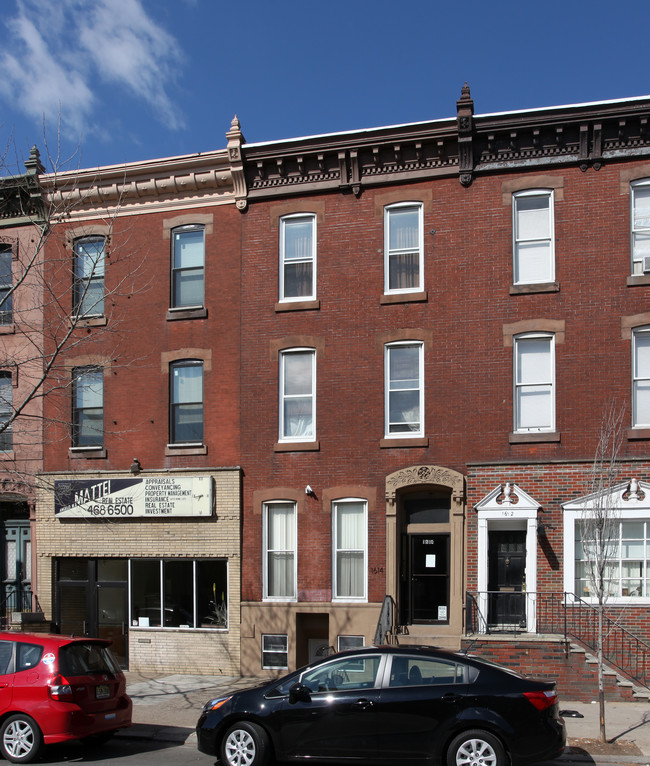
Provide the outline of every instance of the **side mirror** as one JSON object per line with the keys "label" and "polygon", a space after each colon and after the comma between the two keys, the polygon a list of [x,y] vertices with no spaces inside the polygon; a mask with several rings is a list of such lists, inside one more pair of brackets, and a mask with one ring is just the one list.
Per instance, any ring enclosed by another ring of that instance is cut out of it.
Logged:
{"label": "side mirror", "polygon": [[292,685],[289,690],[289,703],[294,704],[298,702],[311,702],[311,697],[310,690],[304,685],[298,682]]}

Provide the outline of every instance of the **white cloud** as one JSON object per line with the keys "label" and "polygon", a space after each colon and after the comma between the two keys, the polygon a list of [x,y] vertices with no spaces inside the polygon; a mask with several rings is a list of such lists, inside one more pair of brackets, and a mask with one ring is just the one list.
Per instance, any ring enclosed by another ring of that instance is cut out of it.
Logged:
{"label": "white cloud", "polygon": [[140,0],[39,0],[17,0],[17,13],[4,22],[9,34],[0,53],[0,66],[4,74],[0,81],[0,95],[14,107],[31,117],[50,121],[60,119],[64,132],[75,135],[92,128],[92,120],[106,92],[101,86],[123,89],[130,95],[150,105],[159,119],[172,128],[182,127],[183,122],[167,91],[183,61],[183,54],[176,40],[147,14]]}

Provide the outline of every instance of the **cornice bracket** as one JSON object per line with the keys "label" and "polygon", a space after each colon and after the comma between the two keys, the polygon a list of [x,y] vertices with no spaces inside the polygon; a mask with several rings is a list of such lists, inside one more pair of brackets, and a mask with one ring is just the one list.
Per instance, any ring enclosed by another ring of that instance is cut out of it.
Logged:
{"label": "cornice bracket", "polygon": [[243,212],[247,206],[247,190],[242,153],[242,146],[245,141],[237,115],[236,114],[231,122],[231,129],[226,133],[227,143],[227,150],[230,163],[236,207]]}
{"label": "cornice bracket", "polygon": [[459,180],[463,186],[468,187],[473,181],[474,164],[473,149],[473,137],[474,129],[473,125],[474,103],[471,97],[469,87],[466,82],[461,91],[461,97],[457,102],[457,120],[459,163]]}

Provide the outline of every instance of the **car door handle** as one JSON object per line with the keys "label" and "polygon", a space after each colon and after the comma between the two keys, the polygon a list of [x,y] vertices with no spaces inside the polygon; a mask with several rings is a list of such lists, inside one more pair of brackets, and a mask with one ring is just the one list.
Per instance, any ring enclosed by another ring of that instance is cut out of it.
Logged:
{"label": "car door handle", "polygon": [[5,688],[9,687],[9,683],[0,683],[0,688]]}
{"label": "car door handle", "polygon": [[370,700],[365,698],[361,698],[356,701],[355,706],[360,709],[364,710],[371,709],[374,703]]}
{"label": "car door handle", "polygon": [[460,696],[456,694],[452,693],[447,693],[442,696],[442,701],[447,702],[455,702],[459,700]]}

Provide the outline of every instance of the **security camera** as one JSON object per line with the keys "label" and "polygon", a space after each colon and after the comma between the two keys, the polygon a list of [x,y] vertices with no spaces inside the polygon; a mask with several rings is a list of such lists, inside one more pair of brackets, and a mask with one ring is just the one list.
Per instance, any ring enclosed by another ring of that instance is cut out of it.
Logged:
{"label": "security camera", "polygon": [[314,492],[313,491],[310,485],[307,485],[305,488],[305,494],[310,495]]}

